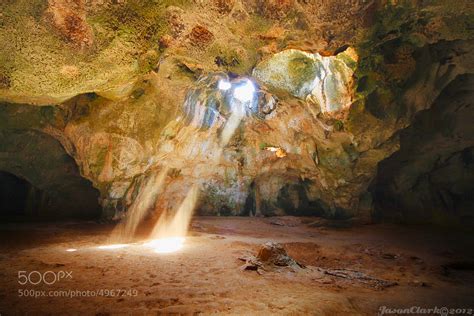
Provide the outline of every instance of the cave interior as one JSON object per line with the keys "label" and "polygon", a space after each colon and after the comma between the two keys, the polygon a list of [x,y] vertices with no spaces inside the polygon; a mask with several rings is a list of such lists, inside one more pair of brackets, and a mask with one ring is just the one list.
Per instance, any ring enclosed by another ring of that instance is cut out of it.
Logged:
{"label": "cave interior", "polygon": [[194,0],[9,0],[0,2],[0,241],[0,314],[55,314],[114,315],[118,314],[199,315],[360,315],[409,314],[472,315],[474,311],[474,77],[474,7],[469,0],[456,1]]}

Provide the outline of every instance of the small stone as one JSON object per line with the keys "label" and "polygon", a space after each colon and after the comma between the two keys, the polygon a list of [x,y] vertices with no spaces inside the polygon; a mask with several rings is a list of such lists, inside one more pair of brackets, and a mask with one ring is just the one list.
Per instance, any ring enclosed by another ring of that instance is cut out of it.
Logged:
{"label": "small stone", "polygon": [[294,266],[296,265],[300,267],[304,267],[303,265],[297,262],[289,256],[284,248],[281,244],[273,242],[268,242],[263,244],[260,249],[257,255],[257,259],[262,262],[272,264],[278,266]]}
{"label": "small stone", "polygon": [[390,253],[384,253],[383,255],[382,253],[382,258],[387,259],[394,259],[398,258],[398,255]]}
{"label": "small stone", "polygon": [[241,268],[241,270],[254,270],[261,274],[261,270],[265,270],[265,271],[274,269],[278,267],[289,267],[296,271],[306,266],[296,261],[288,255],[282,244],[277,243],[273,242],[267,242],[261,246],[258,253],[256,257],[254,256],[243,256],[238,259],[246,262]]}

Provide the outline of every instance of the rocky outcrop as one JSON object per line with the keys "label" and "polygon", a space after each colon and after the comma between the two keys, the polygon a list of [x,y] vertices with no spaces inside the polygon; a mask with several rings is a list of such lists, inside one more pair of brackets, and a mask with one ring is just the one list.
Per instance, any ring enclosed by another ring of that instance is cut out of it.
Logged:
{"label": "rocky outcrop", "polygon": [[318,107],[315,111],[325,113],[339,111],[347,108],[352,104],[355,94],[353,81],[354,71],[357,65],[357,56],[354,49],[350,48],[345,51],[333,56],[324,57],[319,54],[310,54],[305,52],[292,49],[276,54],[267,60],[259,63],[253,72],[253,76],[258,80],[272,88],[278,90],[284,90],[294,96],[304,100],[308,99]]}

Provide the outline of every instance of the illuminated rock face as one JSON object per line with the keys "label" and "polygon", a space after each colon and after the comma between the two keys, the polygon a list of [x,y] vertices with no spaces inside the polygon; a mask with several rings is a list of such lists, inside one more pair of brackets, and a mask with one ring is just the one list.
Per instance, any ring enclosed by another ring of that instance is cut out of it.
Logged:
{"label": "illuminated rock face", "polygon": [[[154,206],[157,211],[172,210],[195,184],[201,189],[197,212],[209,215],[284,215],[307,215],[370,217],[374,209],[368,189],[376,174],[378,164],[400,149],[398,132],[411,124],[418,112],[429,109],[442,90],[458,76],[474,72],[471,54],[474,35],[469,28],[471,9],[462,2],[433,5],[424,1],[421,9],[411,4],[381,5],[355,1],[342,5],[332,1],[226,1],[169,1],[113,0],[63,1],[1,1],[0,46],[0,101],[9,103],[0,109],[0,131],[4,133],[37,131],[55,138],[76,163],[81,176],[91,181],[99,191],[104,217],[120,216],[133,204],[141,187],[153,173],[170,168],[163,190]],[[32,157],[18,158],[18,165],[32,165]],[[77,23],[63,24],[73,12]],[[244,83],[252,80],[254,92]],[[48,161],[48,151],[39,153]]]}
{"label": "illuminated rock face", "polygon": [[183,109],[185,116],[186,123],[205,129],[215,126],[222,127],[232,113],[238,112],[247,117],[254,116],[259,118],[263,118],[275,109],[277,101],[273,96],[261,90],[251,79],[243,77],[231,79],[224,73],[219,74],[211,74],[203,77],[196,81],[195,86],[188,93],[184,102]]}
{"label": "illuminated rock face", "polygon": [[348,51],[342,52],[335,56],[324,57],[317,53],[312,54],[292,49],[281,52],[258,64],[253,73],[253,74],[259,81],[275,90],[283,90],[288,92],[294,96],[303,99],[309,99],[319,106],[322,112],[332,112],[341,110],[349,107],[353,100],[354,90],[354,86],[353,77],[355,68],[357,65],[357,58],[353,49],[349,48]]}

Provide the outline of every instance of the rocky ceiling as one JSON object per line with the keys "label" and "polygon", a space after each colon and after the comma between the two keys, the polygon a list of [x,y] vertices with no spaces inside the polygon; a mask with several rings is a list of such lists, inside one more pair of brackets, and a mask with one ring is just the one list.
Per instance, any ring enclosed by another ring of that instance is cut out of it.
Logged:
{"label": "rocky ceiling", "polygon": [[[157,212],[174,208],[191,186],[198,185],[201,191],[198,209],[200,214],[253,214],[257,215],[312,214],[365,221],[372,219],[376,207],[386,208],[379,192],[397,200],[410,186],[390,187],[392,182],[399,182],[400,173],[410,172],[424,156],[420,142],[434,144],[437,133],[457,123],[457,104],[465,99],[464,94],[453,93],[456,85],[466,86],[473,71],[473,7],[470,1],[425,1],[187,0],[168,1],[110,0],[7,0],[0,3],[0,98],[0,128],[5,142],[13,141],[10,135],[46,135],[57,140],[77,164],[80,174],[99,189],[104,218],[120,217],[133,202],[143,183],[152,175],[169,167],[165,184],[154,208]],[[416,204],[408,197],[400,200],[393,212],[407,218],[418,212],[428,222],[441,214],[458,214],[437,202]],[[454,144],[443,152],[443,159],[465,161],[473,145],[472,130],[445,139]],[[415,127],[429,115],[436,117],[440,126]],[[16,164],[34,166],[32,155],[17,155]],[[48,162],[51,152],[38,140],[38,154]],[[391,171],[381,178],[385,163],[377,165],[393,154]],[[473,111],[467,111],[459,124],[469,125]],[[395,161],[407,155],[412,159],[406,167]],[[378,183],[391,189],[368,190],[371,183]],[[458,190],[473,190],[468,184]]]}

